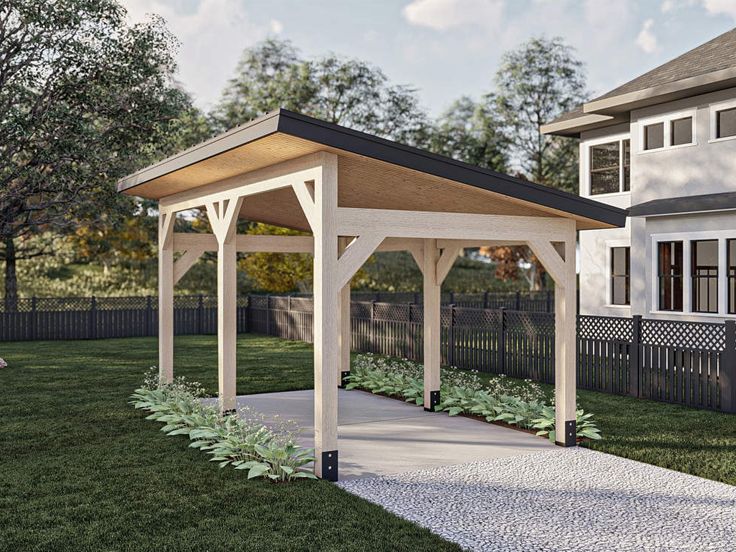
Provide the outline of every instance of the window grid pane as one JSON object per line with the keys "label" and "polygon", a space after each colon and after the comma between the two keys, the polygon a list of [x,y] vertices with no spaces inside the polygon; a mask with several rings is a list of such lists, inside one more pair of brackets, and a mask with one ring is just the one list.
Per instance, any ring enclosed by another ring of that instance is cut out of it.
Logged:
{"label": "window grid pane", "polygon": [[680,145],[690,144],[693,142],[692,137],[692,117],[688,117],[676,120],[671,122],[671,141],[673,146]]}
{"label": "window grid pane", "polygon": [[736,136],[736,108],[732,108],[716,112],[716,137],[721,138],[733,136]]}
{"label": "window grid pane", "polygon": [[661,148],[664,146],[664,123],[657,123],[655,124],[644,126],[644,149],[649,150]]}
{"label": "window grid pane", "polygon": [[691,242],[691,267],[692,289],[692,312],[713,313],[718,313],[718,240],[699,240]]}
{"label": "window grid pane", "polygon": [[613,247],[611,250],[611,305],[630,305],[630,247]]}
{"label": "window grid pane", "polygon": [[623,191],[630,191],[630,148],[630,141],[631,140],[627,139],[623,141]]}
{"label": "window grid pane", "polygon": [[658,268],[659,310],[666,311],[683,311],[683,242],[679,241],[673,242],[658,242]]}
{"label": "window grid pane", "polygon": [[619,141],[603,144],[591,146],[589,151],[590,163],[590,172],[591,194],[595,194],[614,193],[619,191],[619,182],[620,178],[619,171],[620,160],[619,155]]}

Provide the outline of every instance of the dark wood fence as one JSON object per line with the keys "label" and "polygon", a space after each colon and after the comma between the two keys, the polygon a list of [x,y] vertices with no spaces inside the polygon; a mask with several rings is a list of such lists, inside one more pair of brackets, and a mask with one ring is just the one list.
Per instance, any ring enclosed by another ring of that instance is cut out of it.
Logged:
{"label": "dark wood fence", "polygon": [[[736,413],[736,321],[708,323],[593,316],[578,316],[577,379],[579,388],[642,397],[700,408]],[[466,304],[446,304],[441,309],[441,350],[443,363],[463,368],[550,383],[554,383],[554,314],[546,312],[512,310],[505,308],[479,308],[472,297],[465,296]],[[157,300],[149,297],[121,298],[68,298],[22,299],[13,312],[0,312],[0,340],[83,339],[157,335]],[[421,361],[423,350],[422,332],[423,310],[421,304],[393,302],[361,301],[354,298],[351,308],[352,349]],[[312,341],[312,300],[308,297],[282,296],[250,296],[237,302],[238,331],[266,334],[291,340]],[[207,296],[188,296],[175,298],[175,334],[216,334],[216,298]]]}

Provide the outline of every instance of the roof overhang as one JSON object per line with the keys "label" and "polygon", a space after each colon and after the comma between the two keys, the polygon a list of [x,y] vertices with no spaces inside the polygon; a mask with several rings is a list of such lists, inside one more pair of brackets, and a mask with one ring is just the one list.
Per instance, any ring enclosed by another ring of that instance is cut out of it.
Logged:
{"label": "roof overhang", "polygon": [[[625,225],[626,212],[615,207],[482,168],[281,109],[259,118],[121,179],[118,184],[118,192],[156,199],[237,176],[318,151],[336,153],[340,160],[340,182],[349,183],[349,197],[339,199],[346,206],[377,208],[422,210],[423,195],[432,195],[438,206],[427,210],[458,212],[493,213],[496,205],[508,211],[511,206],[522,214],[559,215],[576,219],[580,229],[617,227]],[[262,211],[268,205],[249,202],[253,209]],[[275,219],[266,218],[262,221],[288,226]],[[240,214],[247,217],[253,214],[244,211]],[[361,194],[368,198],[363,202]]]}
{"label": "roof overhang", "polygon": [[601,115],[612,115],[626,113],[632,110],[724,89],[736,86],[736,66],[707,73],[644,89],[623,94],[600,98],[586,103],[583,107],[584,113],[593,113]]}
{"label": "roof overhang", "polygon": [[736,210],[736,192],[725,192],[723,193],[707,194],[701,195],[659,199],[635,205],[628,210],[631,217],[646,217],[701,213],[723,211]]}
{"label": "roof overhang", "polygon": [[582,132],[610,126],[617,124],[628,122],[628,118],[622,115],[610,116],[612,115],[588,114],[564,120],[556,121],[540,127],[540,133],[569,137],[579,137]]}

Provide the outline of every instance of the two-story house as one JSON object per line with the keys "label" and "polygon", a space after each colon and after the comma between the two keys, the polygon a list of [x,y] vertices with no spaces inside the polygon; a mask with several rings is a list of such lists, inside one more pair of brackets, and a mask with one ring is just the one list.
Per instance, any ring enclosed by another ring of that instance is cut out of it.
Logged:
{"label": "two-story house", "polygon": [[736,28],[571,111],[542,128],[542,133],[580,138],[580,195],[630,210],[627,226],[619,229],[580,232],[580,313],[587,314],[626,316],[637,314],[650,318],[675,318],[717,321],[736,314]]}

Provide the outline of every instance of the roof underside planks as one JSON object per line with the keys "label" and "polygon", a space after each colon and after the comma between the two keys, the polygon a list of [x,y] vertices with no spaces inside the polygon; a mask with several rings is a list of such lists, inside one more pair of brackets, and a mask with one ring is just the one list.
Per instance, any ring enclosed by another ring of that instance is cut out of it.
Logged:
{"label": "roof underside planks", "polygon": [[[559,216],[575,219],[580,229],[622,226],[625,221],[625,211],[597,202],[409,147],[284,110],[277,110],[122,179],[118,185],[118,191],[151,199],[159,199],[321,151],[338,155],[339,207],[352,207],[417,211],[538,216]],[[247,219],[307,231],[309,227],[292,189],[284,188],[248,197],[243,203],[240,216]]]}

